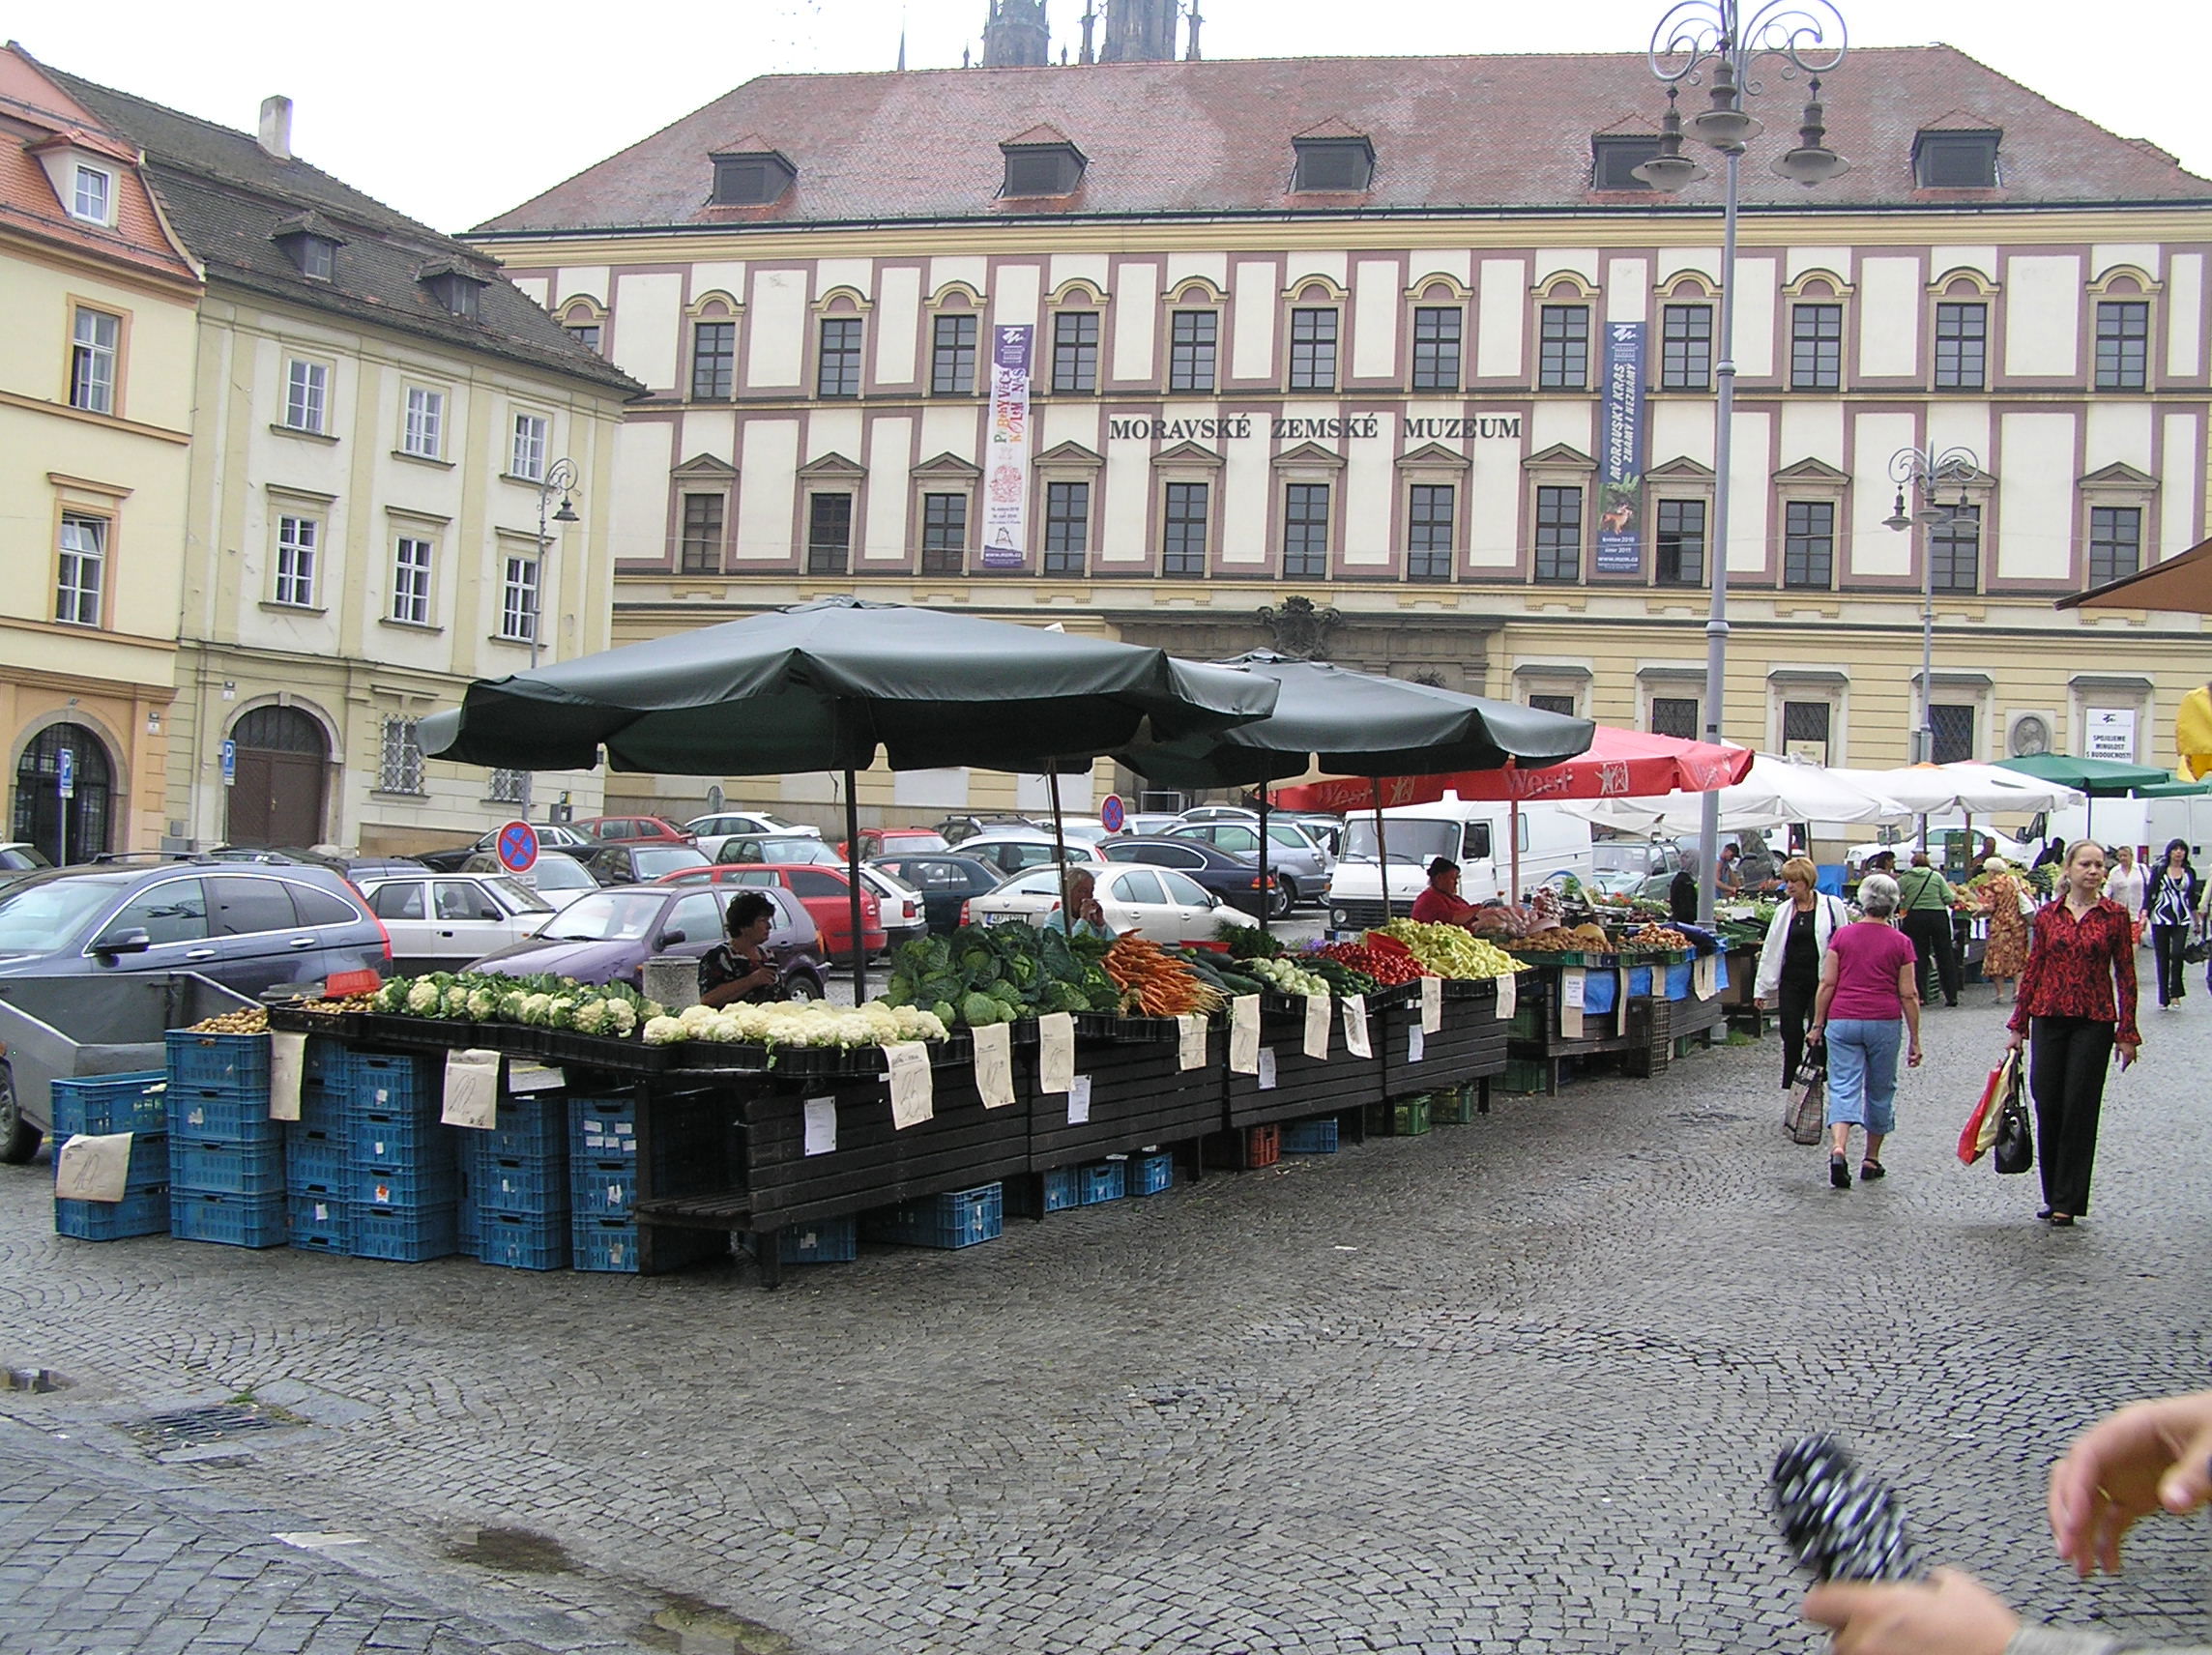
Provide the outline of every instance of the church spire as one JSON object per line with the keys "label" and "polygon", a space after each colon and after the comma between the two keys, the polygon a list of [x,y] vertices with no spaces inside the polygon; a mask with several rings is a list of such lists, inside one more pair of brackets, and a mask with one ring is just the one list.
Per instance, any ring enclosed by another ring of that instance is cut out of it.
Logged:
{"label": "church spire", "polygon": [[1178,0],[1106,0],[1104,38],[1100,58],[1101,62],[1168,61],[1174,60],[1178,14]]}
{"label": "church spire", "polygon": [[1049,35],[1044,0],[992,0],[983,38],[983,64],[984,68],[1041,67],[1049,64]]}

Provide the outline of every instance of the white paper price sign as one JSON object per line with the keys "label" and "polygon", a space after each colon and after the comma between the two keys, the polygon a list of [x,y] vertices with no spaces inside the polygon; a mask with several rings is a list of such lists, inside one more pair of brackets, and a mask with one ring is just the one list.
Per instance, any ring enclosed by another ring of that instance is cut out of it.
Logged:
{"label": "white paper price sign", "polygon": [[297,1122],[301,1118],[301,1089],[304,1076],[306,1034],[294,1032],[273,1031],[271,1038],[271,1062],[270,1119]]}
{"label": "white paper price sign", "polygon": [[1424,1031],[1432,1033],[1440,1031],[1441,1024],[1441,979],[1431,975],[1420,977],[1420,1026]]}
{"label": "white paper price sign", "polygon": [[1615,972],[1615,996],[1614,1011],[1615,1032],[1616,1036],[1625,1036],[1629,1016],[1630,993],[1630,973],[1625,967]]}
{"label": "white paper price sign", "polygon": [[485,1130],[496,1128],[501,1055],[481,1048],[448,1053],[442,1120],[444,1124]]}
{"label": "white paper price sign", "polygon": [[1408,1064],[1421,1062],[1425,1057],[1425,1032],[1417,1023],[1408,1026],[1407,1060]]}
{"label": "white paper price sign", "polygon": [[1560,981],[1559,1033],[1563,1039],[1578,1039],[1584,1036],[1584,1008],[1586,993],[1586,977],[1583,968],[1569,967],[1563,969]]}
{"label": "white paper price sign", "polygon": [[1258,1089],[1264,1090],[1274,1089],[1277,1084],[1277,1071],[1275,1052],[1272,1047],[1261,1047],[1258,1052],[1256,1068]]}
{"label": "white paper price sign", "polygon": [[926,1044],[919,1042],[905,1042],[885,1047],[894,1129],[902,1130],[933,1118],[933,1082]]}
{"label": "white paper price sign", "polygon": [[1186,1071],[1204,1066],[1207,1060],[1207,1018],[1202,1014],[1179,1014],[1179,1071]]}
{"label": "white paper price sign", "polygon": [[1513,1017],[1517,1008],[1517,975],[1509,973],[1496,979],[1497,985],[1497,1010],[1496,1015],[1499,1020],[1508,1020]]}
{"label": "white paper price sign", "polygon": [[1072,1014],[1062,1012],[1045,1014],[1039,1017],[1039,1088],[1046,1093],[1064,1092],[1069,1089],[1074,1074],[1074,1034]]}
{"label": "white paper price sign", "polygon": [[1709,1001],[1719,991],[1717,982],[1719,956],[1715,954],[1704,954],[1698,957],[1693,967],[1693,992],[1699,1001]]}
{"label": "white paper price sign", "polygon": [[1347,1050],[1353,1057],[1367,1059],[1373,1057],[1364,996],[1354,995],[1342,1000],[1342,1020]]}
{"label": "white paper price sign", "polygon": [[1091,1077],[1085,1075],[1073,1076],[1067,1091],[1068,1103],[1068,1125],[1086,1124],[1091,1119]]}
{"label": "white paper price sign", "polygon": [[1015,1101],[1010,1042],[1010,1026],[1004,1023],[975,1027],[973,1031],[975,1082],[982,1104],[987,1110],[1011,1106]]}
{"label": "white paper price sign", "polygon": [[126,1198],[132,1133],[72,1136],[63,1147],[56,1166],[55,1194],[64,1199],[102,1203],[120,1203]]}
{"label": "white paper price sign", "polygon": [[1319,1060],[1326,1060],[1328,1053],[1328,1040],[1331,1018],[1331,997],[1325,993],[1306,997],[1303,1046],[1304,1055]]}
{"label": "white paper price sign", "polygon": [[835,1152],[836,1145],[836,1109],[834,1096],[810,1097],[803,1101],[803,1154],[808,1157]]}
{"label": "white paper price sign", "polygon": [[1230,1056],[1230,1067],[1233,1072],[1249,1075],[1258,1073],[1261,1025],[1259,995],[1238,996],[1233,1001]]}

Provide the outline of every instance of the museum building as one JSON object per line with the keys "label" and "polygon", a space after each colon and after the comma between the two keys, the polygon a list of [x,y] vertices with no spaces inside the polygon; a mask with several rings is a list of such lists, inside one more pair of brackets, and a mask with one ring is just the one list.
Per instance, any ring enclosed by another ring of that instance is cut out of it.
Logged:
{"label": "museum building", "polygon": [[[1719,357],[1721,170],[1673,196],[1643,184],[1666,101],[1643,55],[1043,63],[1039,21],[1014,68],[757,78],[472,233],[557,319],[651,392],[626,411],[610,467],[616,643],[842,592],[1065,624],[1211,659],[1264,644],[1674,734],[1701,726]],[[2053,599],[2173,555],[2203,537],[2212,187],[2147,143],[2111,134],[1949,46],[1857,50],[1819,89],[1845,174],[1812,191],[1774,173],[1807,89],[1772,75],[1753,107],[1769,129],[1743,161],[1730,533],[1729,738],[1858,767],[1905,763],[1917,718],[1925,605],[1933,613],[1933,730],[1938,759],[2082,747],[2091,714],[2158,762],[2174,702],[2206,675],[2197,616],[2055,612]],[[1943,521],[1901,531],[1892,456],[1911,448],[1970,455],[1938,491]],[[696,781],[610,778],[610,795],[692,797]]]}

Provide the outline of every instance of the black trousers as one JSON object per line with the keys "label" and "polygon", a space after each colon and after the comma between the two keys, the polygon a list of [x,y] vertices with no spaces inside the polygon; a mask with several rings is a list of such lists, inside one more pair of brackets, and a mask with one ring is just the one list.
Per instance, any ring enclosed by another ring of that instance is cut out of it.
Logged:
{"label": "black trousers", "polygon": [[1817,995],[1818,978],[1795,979],[1786,973],[1778,984],[1777,999],[1782,1036],[1783,1063],[1782,1085],[1786,1089],[1792,1085],[1804,1053],[1806,1032]]}
{"label": "black trousers", "polygon": [[2150,927],[2155,957],[2159,1002],[2163,1006],[2185,996],[2185,964],[2183,953],[2188,942],[2191,928],[2187,925],[2154,924]]}
{"label": "black trousers", "polygon": [[2089,1195],[2102,1098],[2117,1029],[2112,1022],[2078,1017],[2039,1016],[2030,1019],[2029,1080],[2040,1140],[2037,1147],[2046,1205],[2054,1212],[2082,1217],[2089,1211]]}
{"label": "black trousers", "polygon": [[1912,944],[1916,954],[1916,978],[1927,1000],[1927,967],[1932,954],[1936,962],[1945,1003],[1956,1005],[1960,990],[1961,971],[1956,948],[1951,914],[1946,910],[1909,910],[1903,916],[1903,931]]}

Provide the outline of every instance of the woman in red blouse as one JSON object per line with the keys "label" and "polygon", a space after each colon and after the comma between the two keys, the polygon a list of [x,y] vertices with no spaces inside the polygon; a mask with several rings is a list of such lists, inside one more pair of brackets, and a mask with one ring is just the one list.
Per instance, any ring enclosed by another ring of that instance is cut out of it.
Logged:
{"label": "woman in red blouse", "polygon": [[2054,1227],[2068,1227],[2086,1213],[2103,1089],[2115,1043],[2123,1071],[2139,1051],[2133,918],[2120,904],[2101,895],[2107,872],[2104,849],[2086,838],[2066,849],[2057,897],[2038,911],[2010,1025],[2012,1049],[2029,1037],[2029,1080],[2041,1140],[2042,1183],[2047,1205],[2039,1215]]}

